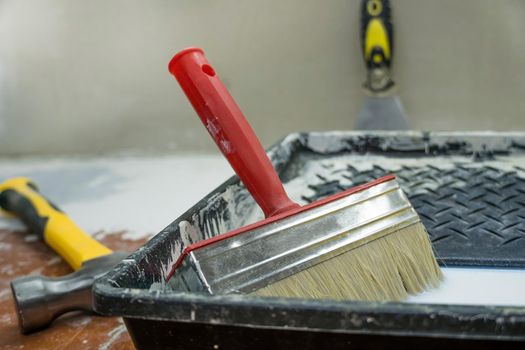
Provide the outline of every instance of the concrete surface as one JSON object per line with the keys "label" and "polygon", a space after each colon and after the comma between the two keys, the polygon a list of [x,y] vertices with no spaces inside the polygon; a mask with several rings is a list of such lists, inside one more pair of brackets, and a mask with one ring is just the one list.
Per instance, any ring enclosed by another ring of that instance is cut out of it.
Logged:
{"label": "concrete surface", "polygon": [[[159,151],[214,151],[213,146],[176,83],[167,72],[167,63],[175,52],[190,45],[202,46],[267,147],[288,132],[303,130],[350,129],[361,105],[364,70],[359,53],[358,30],[358,1],[274,0],[241,1],[233,0],[179,1],[98,0],[73,2],[65,0],[2,0],[0,4],[0,155],[90,153],[130,149],[151,149]],[[525,82],[523,70],[525,59],[525,2],[518,0],[394,0],[396,50],[394,59],[395,75],[400,85],[400,95],[414,128],[440,130],[516,130],[525,128]]]}

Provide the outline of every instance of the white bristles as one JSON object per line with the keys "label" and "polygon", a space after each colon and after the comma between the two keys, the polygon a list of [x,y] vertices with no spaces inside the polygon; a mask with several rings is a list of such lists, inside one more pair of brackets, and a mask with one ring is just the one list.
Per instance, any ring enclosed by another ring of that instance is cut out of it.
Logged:
{"label": "white bristles", "polygon": [[302,298],[360,300],[400,301],[408,297],[408,294],[416,294],[426,289],[436,287],[442,278],[442,274],[433,253],[427,232],[421,223],[416,223],[337,256],[258,290],[252,294],[262,296],[297,297]]}

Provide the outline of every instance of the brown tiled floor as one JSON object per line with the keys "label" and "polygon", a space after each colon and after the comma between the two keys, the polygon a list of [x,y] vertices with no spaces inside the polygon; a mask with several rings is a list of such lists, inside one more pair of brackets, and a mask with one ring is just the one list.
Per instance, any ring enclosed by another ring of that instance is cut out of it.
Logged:
{"label": "brown tiled floor", "polygon": [[[48,247],[34,236],[25,232],[19,232],[0,230],[0,349],[133,349],[133,345],[121,319],[74,313],[64,315],[57,320],[47,329],[28,335],[22,335],[19,330],[9,283],[14,278],[32,273],[37,273],[49,276],[57,276],[67,274],[73,270]],[[145,240],[125,240],[122,232],[104,235],[100,240],[114,250],[127,251],[132,251],[144,244]]]}

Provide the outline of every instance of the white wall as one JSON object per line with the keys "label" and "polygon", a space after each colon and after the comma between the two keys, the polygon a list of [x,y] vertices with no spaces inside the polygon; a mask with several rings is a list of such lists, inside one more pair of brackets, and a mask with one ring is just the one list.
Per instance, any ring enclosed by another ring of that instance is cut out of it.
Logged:
{"label": "white wall", "polygon": [[[127,0],[2,0],[0,4],[0,155],[103,152],[129,148],[184,151],[199,150],[215,151],[212,144],[177,84],[167,72],[167,64],[174,53],[187,46],[201,46],[267,146],[292,130],[350,129],[363,97],[360,86],[365,76],[359,52],[358,31],[358,1],[336,0],[206,0],[149,1]],[[393,0],[396,33],[395,74],[400,85],[399,92],[415,128],[440,130],[473,129],[517,130],[525,128],[525,38],[525,2],[518,0]]]}

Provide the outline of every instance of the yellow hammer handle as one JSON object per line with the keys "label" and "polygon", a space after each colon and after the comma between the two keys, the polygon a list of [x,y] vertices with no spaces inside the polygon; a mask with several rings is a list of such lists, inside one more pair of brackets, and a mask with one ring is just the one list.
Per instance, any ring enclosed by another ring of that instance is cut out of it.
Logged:
{"label": "yellow hammer handle", "polygon": [[17,177],[8,180],[0,184],[0,207],[6,212],[14,215],[23,221],[34,233],[38,235],[54,250],[65,259],[68,264],[75,270],[79,269],[84,262],[105,255],[112,253],[112,251],[94,239],[80,228],[64,213],[39,193],[37,187],[29,178]]}

